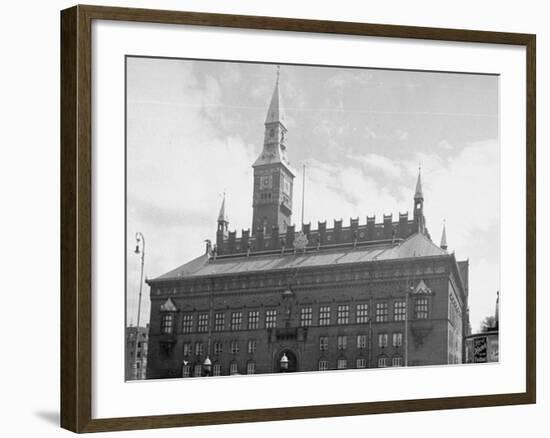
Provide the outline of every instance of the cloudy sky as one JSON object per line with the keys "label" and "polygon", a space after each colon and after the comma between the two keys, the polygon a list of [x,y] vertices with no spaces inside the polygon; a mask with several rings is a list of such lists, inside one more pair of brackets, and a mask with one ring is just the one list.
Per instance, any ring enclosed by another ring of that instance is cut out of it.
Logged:
{"label": "cloudy sky", "polygon": [[[445,220],[449,249],[455,252],[459,260],[470,259],[470,302],[472,327],[476,331],[482,319],[494,311],[495,294],[499,287],[499,194],[498,77],[483,75],[281,65],[280,70],[281,99],[286,113],[288,155],[293,167],[301,172],[295,182],[294,219],[299,221],[302,186],[301,165],[306,164],[305,222],[316,228],[317,221],[343,218],[347,224],[350,217],[359,217],[362,225],[374,213],[380,223],[383,214],[407,212],[412,216],[414,187],[420,162],[422,169],[427,227],[438,245]],[[262,149],[265,116],[275,82],[277,66],[265,64],[140,58],[127,58],[127,160],[128,322],[136,324],[139,281],[139,257],[133,253],[136,230],[144,233],[146,241],[145,277],[153,278],[204,253],[204,239],[215,240],[216,220],[224,190],[227,195],[227,208],[231,230],[249,229],[252,218],[252,164]],[[142,324],[149,320],[148,290],[145,286],[141,317]]]}

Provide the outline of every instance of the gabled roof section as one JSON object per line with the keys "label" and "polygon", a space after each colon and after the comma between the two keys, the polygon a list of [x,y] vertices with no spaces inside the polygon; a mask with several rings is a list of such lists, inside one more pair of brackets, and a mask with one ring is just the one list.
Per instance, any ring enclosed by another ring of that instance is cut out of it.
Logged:
{"label": "gabled roof section", "polygon": [[169,312],[175,312],[178,310],[175,304],[171,298],[168,298],[160,307],[160,311]]}
{"label": "gabled roof section", "polygon": [[153,280],[166,280],[215,275],[229,275],[252,272],[314,267],[331,266],[343,264],[369,262],[384,260],[393,260],[420,257],[428,257],[441,255],[448,256],[446,252],[433,243],[424,234],[418,233],[413,235],[404,241],[397,243],[390,243],[360,247],[349,246],[323,249],[304,253],[284,254],[279,253],[253,256],[246,256],[211,259],[205,254]]}

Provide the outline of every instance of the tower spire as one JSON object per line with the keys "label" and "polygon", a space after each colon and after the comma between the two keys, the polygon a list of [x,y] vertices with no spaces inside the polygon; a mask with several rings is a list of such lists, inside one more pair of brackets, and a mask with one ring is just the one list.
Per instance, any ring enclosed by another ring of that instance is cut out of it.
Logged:
{"label": "tower spire", "polygon": [[276,81],[271,100],[268,110],[265,122],[266,125],[272,123],[280,123],[284,125],[285,116],[284,113],[279,89],[280,77],[280,66],[277,66]]}
{"label": "tower spire", "polygon": [[440,248],[446,251],[448,247],[447,243],[446,230],[445,220],[444,219],[443,229],[441,239]]}
{"label": "tower spire", "polygon": [[423,195],[421,179],[421,165],[419,164],[417,181],[416,186],[414,198],[416,200],[418,199],[423,200]]}
{"label": "tower spire", "polygon": [[218,222],[223,222],[228,223],[228,222],[225,210],[226,195],[224,190],[223,197],[223,198],[219,213],[218,218]]}

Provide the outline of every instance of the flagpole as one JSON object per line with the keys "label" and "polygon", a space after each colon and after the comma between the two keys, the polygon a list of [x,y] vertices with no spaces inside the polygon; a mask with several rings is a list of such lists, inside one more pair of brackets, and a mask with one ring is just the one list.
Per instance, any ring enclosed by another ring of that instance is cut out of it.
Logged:
{"label": "flagpole", "polygon": [[305,196],[305,172],[306,166],[307,165],[303,164],[303,174],[302,193],[302,218],[301,216],[302,229],[303,231],[304,221],[304,216]]}

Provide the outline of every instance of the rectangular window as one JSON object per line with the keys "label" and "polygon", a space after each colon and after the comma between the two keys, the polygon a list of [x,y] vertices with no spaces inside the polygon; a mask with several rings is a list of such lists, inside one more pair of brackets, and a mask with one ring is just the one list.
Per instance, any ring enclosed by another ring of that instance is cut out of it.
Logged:
{"label": "rectangular window", "polygon": [[406,313],[406,305],[404,300],[394,301],[394,320],[397,321],[405,321]]}
{"label": "rectangular window", "polygon": [[185,333],[191,333],[193,329],[193,315],[191,314],[184,314],[183,317],[182,328],[182,332]]}
{"label": "rectangular window", "polygon": [[248,314],[248,329],[251,330],[258,329],[259,327],[259,311],[249,311]]}
{"label": "rectangular window", "polygon": [[221,365],[218,363],[217,363],[213,365],[213,376],[220,376],[221,374]]}
{"label": "rectangular window", "polygon": [[338,336],[337,338],[337,342],[338,350],[345,350],[347,347],[347,336]]}
{"label": "rectangular window", "polygon": [[231,353],[233,354],[237,354],[239,351],[239,345],[238,341],[234,340],[235,341],[231,341]]}
{"label": "rectangular window", "polygon": [[330,313],[331,311],[330,306],[321,306],[319,310],[319,325],[321,326],[325,326],[330,325]]}
{"label": "rectangular window", "polygon": [[230,367],[230,374],[233,375],[238,374],[238,363],[236,362],[231,362]]}
{"label": "rectangular window", "polygon": [[300,326],[303,327],[311,326],[312,324],[312,308],[310,307],[303,307],[302,309],[301,307],[300,318]]}
{"label": "rectangular window", "polygon": [[196,342],[195,345],[195,355],[198,356],[204,355],[203,354],[204,350],[203,343],[201,342]]}
{"label": "rectangular window", "polygon": [[356,368],[360,369],[361,368],[366,368],[367,366],[367,360],[364,358],[358,358],[356,361]]}
{"label": "rectangular window", "polygon": [[375,321],[378,322],[386,322],[388,319],[388,305],[386,302],[376,303],[376,314]]}
{"label": "rectangular window", "polygon": [[362,303],[364,304],[357,304],[356,309],[356,323],[360,324],[364,323],[368,323],[368,304]]}
{"label": "rectangular window", "polygon": [[338,359],[337,362],[337,369],[346,369],[347,367],[347,360],[345,359]]}
{"label": "rectangular window", "polygon": [[255,363],[253,362],[248,362],[247,365],[247,374],[255,374]]}
{"label": "rectangular window", "polygon": [[161,326],[161,333],[164,334],[170,334],[172,333],[173,325],[173,314],[169,313],[162,315]]}
{"label": "rectangular window", "polygon": [[319,360],[318,369],[320,371],[324,371],[328,370],[328,361],[326,360]]}
{"label": "rectangular window", "polygon": [[362,335],[357,335],[357,349],[365,349],[367,346],[367,335],[361,334]]}
{"label": "rectangular window", "polygon": [[215,342],[214,345],[214,353],[215,355],[219,355],[222,354],[223,350],[223,343],[221,342]]}
{"label": "rectangular window", "polygon": [[271,310],[266,310],[266,316],[265,327],[268,328],[276,328],[277,310],[275,309],[269,309]]}
{"label": "rectangular window", "polygon": [[202,373],[202,368],[201,364],[196,364],[194,367],[194,377],[201,377]]}
{"label": "rectangular window", "polygon": [[398,356],[392,358],[392,366],[395,367],[399,367],[403,366],[403,362],[402,357]]}
{"label": "rectangular window", "polygon": [[415,303],[415,318],[418,319],[428,319],[428,298],[422,297],[420,298],[416,298]]}
{"label": "rectangular window", "polygon": [[403,334],[400,332],[394,332],[392,338],[392,343],[394,347],[401,347],[403,342]]}
{"label": "rectangular window", "polygon": [[248,354],[253,354],[256,352],[257,346],[257,341],[255,340],[248,340],[247,347]]}
{"label": "rectangular window", "polygon": [[197,331],[201,333],[204,333],[208,331],[208,316],[210,316],[206,313],[203,313],[198,315],[198,326]]}
{"label": "rectangular window", "polygon": [[222,331],[225,329],[225,313],[221,312],[217,312],[215,315],[214,330],[215,331],[217,332]]}
{"label": "rectangular window", "polygon": [[337,310],[337,324],[340,325],[344,325],[349,323],[349,305],[338,305]]}
{"label": "rectangular window", "polygon": [[188,356],[192,354],[192,344],[188,342],[183,344],[183,356]]}
{"label": "rectangular window", "polygon": [[387,367],[388,363],[387,361],[387,357],[379,357],[378,360],[378,367],[381,368]]}
{"label": "rectangular window", "polygon": [[328,349],[328,344],[329,338],[326,336],[321,336],[319,339],[319,347],[320,351],[327,351]]}
{"label": "rectangular window", "polygon": [[378,336],[378,346],[382,348],[385,347],[387,347],[388,343],[388,334],[386,333],[379,333]]}
{"label": "rectangular window", "polygon": [[232,312],[231,317],[231,330],[236,331],[234,330],[239,330],[241,329],[242,319],[242,312],[238,311],[239,312]]}

